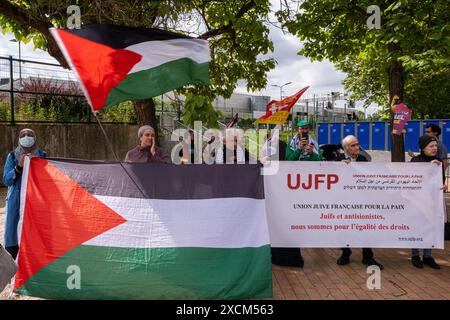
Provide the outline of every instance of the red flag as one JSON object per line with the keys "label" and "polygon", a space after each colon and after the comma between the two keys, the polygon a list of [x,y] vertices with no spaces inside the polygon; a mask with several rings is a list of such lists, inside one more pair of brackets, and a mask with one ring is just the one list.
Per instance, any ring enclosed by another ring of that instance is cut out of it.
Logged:
{"label": "red flag", "polygon": [[280,101],[274,100],[270,101],[266,108],[266,114],[259,118],[255,121],[256,123],[267,124],[275,124],[280,125],[284,123],[287,119],[289,115],[290,111],[294,105],[302,95],[309,87],[309,85],[299,91],[294,95],[287,97]]}

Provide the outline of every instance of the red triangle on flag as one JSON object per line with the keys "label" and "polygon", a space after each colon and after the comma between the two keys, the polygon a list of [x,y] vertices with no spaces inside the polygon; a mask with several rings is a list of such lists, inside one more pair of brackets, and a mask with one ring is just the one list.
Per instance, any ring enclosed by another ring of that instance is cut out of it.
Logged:
{"label": "red triangle on flag", "polygon": [[85,92],[93,110],[101,110],[105,105],[110,91],[118,85],[121,81],[125,79],[128,73],[132,68],[136,64],[142,59],[141,55],[129,50],[123,49],[115,49],[105,45],[89,40],[83,38],[61,29],[54,29],[58,36],[57,40],[60,47],[63,46],[65,53],[66,59],[70,59],[71,67],[75,69],[85,90]]}
{"label": "red triangle on flag", "polygon": [[74,248],[95,237],[125,222],[124,218],[97,199],[69,177],[59,170],[47,160],[39,158],[35,158],[31,160],[28,174],[23,222],[20,243],[20,248],[18,260],[18,271],[15,278],[14,290],[22,286],[37,272],[47,265],[53,262]]}

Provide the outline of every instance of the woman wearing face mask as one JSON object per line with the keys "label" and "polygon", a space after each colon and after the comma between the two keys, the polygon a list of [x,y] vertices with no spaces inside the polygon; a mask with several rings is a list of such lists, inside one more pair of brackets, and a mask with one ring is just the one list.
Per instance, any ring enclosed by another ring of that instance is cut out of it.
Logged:
{"label": "woman wearing face mask", "polygon": [[31,158],[36,157],[46,157],[46,152],[38,148],[34,131],[30,129],[22,129],[19,134],[19,143],[17,148],[9,153],[6,160],[3,177],[3,182],[8,188],[6,202],[6,215],[4,239],[5,243],[5,248],[15,260],[19,249],[18,242],[18,231],[17,229],[19,220],[20,194],[22,173],[25,157],[28,156]]}

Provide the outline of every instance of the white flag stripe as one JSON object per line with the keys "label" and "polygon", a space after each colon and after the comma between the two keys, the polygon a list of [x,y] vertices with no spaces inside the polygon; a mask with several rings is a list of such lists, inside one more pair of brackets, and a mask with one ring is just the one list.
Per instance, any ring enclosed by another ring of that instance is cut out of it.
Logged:
{"label": "white flag stripe", "polygon": [[229,248],[258,247],[269,244],[269,236],[266,219],[264,199],[236,198],[218,198],[198,200],[168,200],[115,197],[95,195],[96,198],[125,218],[126,222],[88,241],[83,245],[132,248],[200,247],[217,248]]}
{"label": "white flag stripe", "polygon": [[210,61],[210,56],[208,44],[207,40],[195,39],[172,39],[174,40],[156,41],[151,41],[139,43],[125,48],[126,50],[130,50],[143,56],[142,60],[137,63],[128,73],[129,74],[153,68],[165,63],[187,57],[198,63],[204,63]]}

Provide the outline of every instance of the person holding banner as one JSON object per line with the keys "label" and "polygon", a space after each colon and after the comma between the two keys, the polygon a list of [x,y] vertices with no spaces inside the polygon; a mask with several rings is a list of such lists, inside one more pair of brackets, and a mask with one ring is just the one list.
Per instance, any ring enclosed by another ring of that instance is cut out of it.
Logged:
{"label": "person holding banner", "polygon": [[286,160],[295,161],[322,161],[323,159],[321,154],[319,150],[317,142],[309,135],[310,125],[308,121],[301,120],[297,124],[297,135],[291,139],[289,145],[286,149]]}
{"label": "person holding banner", "polygon": [[[336,161],[342,161],[348,164],[351,162],[368,162],[367,158],[360,154],[360,148],[358,139],[352,135],[347,135],[342,141],[342,146],[344,150],[344,154],[339,154]],[[383,265],[377,262],[373,257],[373,252],[371,248],[363,248],[362,251],[363,258],[362,263],[366,265],[373,265],[378,266],[383,271]],[[339,265],[345,265],[350,263],[350,256],[352,252],[350,248],[342,248],[342,255],[338,258],[337,263]]]}
{"label": "person holding banner", "polygon": [[[439,136],[441,135],[442,131],[440,127],[438,125],[434,124],[428,124],[425,128],[425,135],[435,137],[437,140],[437,158],[441,160],[444,166],[444,170],[446,170],[448,166],[448,151],[446,146],[439,140]],[[412,151],[408,150],[408,154],[411,158],[415,157],[415,155]]]}
{"label": "person holding banner", "polygon": [[[445,174],[444,167],[442,164],[442,160],[437,157],[438,151],[438,142],[437,138],[433,136],[426,135],[419,138],[420,154],[412,158],[410,162],[430,162],[434,164],[442,166],[442,176],[444,187],[445,189]],[[421,260],[420,255],[419,249],[412,249],[411,263],[418,268],[423,268],[424,265],[428,265],[430,267],[434,269],[440,269],[440,267],[435,261],[431,255],[431,249],[423,249],[423,260]]]}
{"label": "person holding banner", "polygon": [[189,141],[187,144],[184,140],[182,143],[183,146],[179,153],[179,155],[181,159],[181,163],[186,164],[194,164],[195,162],[195,140],[194,131],[190,128],[188,132],[189,136]]}
{"label": "person holding banner", "polygon": [[[322,157],[319,151],[317,142],[309,135],[310,124],[306,121],[299,121],[297,124],[297,131],[298,133],[285,148],[285,160],[296,161],[323,161]],[[304,266],[304,262],[300,248],[272,248],[272,262],[275,264],[287,266],[297,266],[302,268]]]}
{"label": "person holding banner", "polygon": [[[264,144],[261,151],[261,157],[260,159],[261,163],[265,163],[269,160],[270,161],[285,161],[285,153],[287,146],[285,142],[279,139],[279,130],[281,130],[281,125],[278,125],[273,129],[277,130],[272,134],[272,130],[268,130],[267,136]],[[302,268],[304,265],[304,260],[301,254],[300,248],[271,247],[272,263],[276,265],[294,267],[298,267]]]}
{"label": "person holding banner", "polygon": [[[260,162],[264,164],[268,161],[280,161],[285,160],[286,156],[285,154],[287,145],[285,142],[279,139],[279,132],[283,126],[277,124],[272,130],[268,130],[265,140],[260,152]],[[275,130],[275,133],[271,132]]]}
{"label": "person holding banner", "polygon": [[156,146],[155,136],[155,130],[150,125],[145,125],[140,127],[138,131],[139,145],[126,153],[125,162],[144,163],[163,163],[170,164],[172,159],[168,156],[162,148]]}
{"label": "person holding banner", "polygon": [[231,163],[235,164],[240,163],[249,163],[250,159],[250,155],[247,149],[245,149],[243,136],[239,135],[238,131],[235,129],[225,129],[230,132],[225,135],[223,148],[217,149],[216,154],[216,164],[224,164]]}
{"label": "person holding banner", "polygon": [[35,132],[31,129],[26,128],[20,131],[19,136],[19,143],[15,150],[11,151],[7,157],[4,169],[3,178],[3,182],[8,188],[6,200],[6,215],[4,239],[5,244],[5,248],[14,259],[16,259],[19,250],[18,231],[18,225],[20,217],[20,195],[22,174],[25,158],[27,156],[31,158],[36,157],[47,157],[46,152],[38,148]]}

